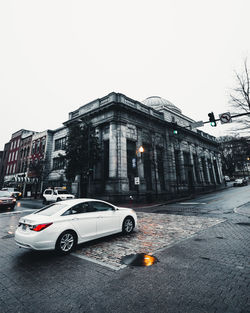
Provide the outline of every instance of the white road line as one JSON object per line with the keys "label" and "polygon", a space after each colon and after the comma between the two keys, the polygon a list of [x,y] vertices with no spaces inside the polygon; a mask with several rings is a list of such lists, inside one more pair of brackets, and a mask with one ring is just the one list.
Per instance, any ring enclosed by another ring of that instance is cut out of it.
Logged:
{"label": "white road line", "polygon": [[26,210],[19,211],[15,211],[5,212],[1,213],[1,215],[5,215],[18,214],[29,212],[34,211],[33,209],[28,209]]}
{"label": "white road line", "polygon": [[92,258],[87,257],[77,253],[71,253],[71,255],[72,255],[79,258],[86,260],[90,262],[95,263],[102,266],[110,268],[110,269],[118,271],[119,270],[128,266],[124,265],[119,265],[118,267],[102,262]]}
{"label": "white road line", "polygon": [[204,205],[208,203],[193,202],[182,202],[178,204],[185,205],[193,205],[200,204]]}

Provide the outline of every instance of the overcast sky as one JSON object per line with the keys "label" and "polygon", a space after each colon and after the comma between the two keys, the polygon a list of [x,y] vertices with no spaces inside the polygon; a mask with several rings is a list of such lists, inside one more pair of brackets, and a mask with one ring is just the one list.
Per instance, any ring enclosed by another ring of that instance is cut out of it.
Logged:
{"label": "overcast sky", "polygon": [[[207,121],[209,112],[213,111],[217,115],[229,111],[229,92],[235,85],[234,71],[241,71],[244,59],[249,56],[250,48],[249,32],[250,28],[250,0],[151,0],[42,0],[1,0],[0,5],[0,106],[0,151],[9,140],[12,133],[22,128],[38,131],[58,128],[67,120],[69,112],[88,102],[104,96],[112,91],[119,92],[139,101],[153,95],[160,96],[170,101],[180,108],[184,114],[196,120]],[[215,135],[224,135],[228,127],[220,124],[214,128],[207,126],[200,129]]]}

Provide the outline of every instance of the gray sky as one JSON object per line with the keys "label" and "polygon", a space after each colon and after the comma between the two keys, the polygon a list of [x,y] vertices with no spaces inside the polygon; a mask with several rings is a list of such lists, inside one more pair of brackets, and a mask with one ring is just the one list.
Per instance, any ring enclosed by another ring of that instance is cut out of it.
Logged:
{"label": "gray sky", "polygon": [[[250,46],[249,34],[250,26],[250,0],[156,0],[152,1],[144,0],[42,0],[1,0],[0,5],[0,101],[1,109],[0,132],[0,150],[9,139],[12,133],[22,128],[39,131],[60,127],[62,123],[67,120],[69,112],[88,102],[114,91],[123,93],[132,98],[141,101],[150,96],[155,95],[168,99],[182,110],[184,114],[196,120],[208,120],[207,114],[212,110],[216,115],[230,110],[228,106],[230,89],[235,87],[234,70],[241,71],[244,59],[249,56]],[[215,129],[208,125],[200,129],[215,135],[223,135],[229,126],[218,125]]]}

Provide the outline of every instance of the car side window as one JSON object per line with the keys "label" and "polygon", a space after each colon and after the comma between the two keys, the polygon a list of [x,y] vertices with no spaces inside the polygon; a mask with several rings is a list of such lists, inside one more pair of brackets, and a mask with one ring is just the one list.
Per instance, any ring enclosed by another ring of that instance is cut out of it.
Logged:
{"label": "car side window", "polygon": [[52,190],[47,190],[43,193],[48,194],[52,194]]}
{"label": "car side window", "polygon": [[105,203],[101,202],[100,202],[95,201],[91,202],[92,206],[95,210],[96,211],[109,211],[114,210],[114,207]]}

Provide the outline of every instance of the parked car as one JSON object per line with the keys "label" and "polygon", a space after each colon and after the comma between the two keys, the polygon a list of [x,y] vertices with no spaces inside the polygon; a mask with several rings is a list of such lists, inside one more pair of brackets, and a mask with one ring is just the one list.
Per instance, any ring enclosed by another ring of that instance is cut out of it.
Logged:
{"label": "parked car", "polygon": [[101,237],[121,232],[125,234],[131,234],[137,223],[137,216],[133,209],[117,207],[107,202],[94,199],[75,199],[73,200],[68,200],[51,204],[29,215],[20,218],[18,227],[15,233],[15,240],[17,245],[21,247],[37,250],[55,250],[63,254],[70,253],[78,244]]}
{"label": "parked car", "polygon": [[22,195],[22,194],[18,189],[11,187],[7,187],[0,189],[3,191],[7,191],[11,193],[13,197],[14,196],[17,200],[21,199]]}
{"label": "parked car", "polygon": [[226,182],[230,182],[230,177],[228,176],[224,176],[224,178]]}
{"label": "parked car", "polygon": [[240,178],[236,179],[233,185],[236,186],[244,186],[248,185],[248,181],[244,178]]}
{"label": "parked car", "polygon": [[69,199],[73,199],[76,197],[73,195],[68,193],[66,189],[61,188],[57,188],[53,189],[49,188],[50,189],[45,189],[43,193],[43,203],[46,204],[51,202],[55,202]]}
{"label": "parked car", "polygon": [[16,204],[16,198],[12,196],[12,194],[10,192],[1,190],[0,193],[0,209],[9,209],[13,210]]}

